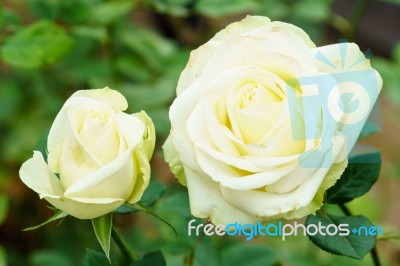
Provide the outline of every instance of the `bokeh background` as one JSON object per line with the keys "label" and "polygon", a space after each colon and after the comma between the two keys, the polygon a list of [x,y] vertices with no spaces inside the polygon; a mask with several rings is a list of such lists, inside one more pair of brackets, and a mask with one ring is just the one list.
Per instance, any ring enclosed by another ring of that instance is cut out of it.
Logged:
{"label": "bokeh background", "polygon": [[[248,14],[264,15],[272,19],[293,23],[306,31],[317,45],[335,43],[342,39],[354,41],[365,51],[370,48],[373,54],[370,62],[383,76],[384,87],[379,100],[381,131],[361,141],[378,147],[382,151],[383,161],[380,178],[370,192],[350,203],[349,208],[356,214],[365,214],[373,223],[383,226],[385,235],[378,243],[378,249],[383,265],[400,265],[400,140],[400,1],[396,0],[220,0],[139,0],[133,1],[115,0],[111,1],[93,0],[5,0],[0,7],[0,265],[32,265],[36,266],[103,265],[90,263],[88,257],[101,254],[89,221],[67,218],[34,231],[24,232],[24,228],[41,223],[51,217],[54,212],[19,180],[18,171],[22,163],[31,156],[34,149],[45,151],[47,133],[55,116],[66,99],[76,90],[109,87],[123,93],[129,101],[129,112],[144,110],[153,118],[157,131],[157,147],[153,160],[152,187],[164,195],[150,208],[158,215],[173,225],[178,232],[178,236],[164,223],[152,216],[141,212],[115,215],[115,221],[132,252],[139,256],[148,251],[161,249],[169,265],[361,265],[373,265],[369,254],[360,262],[349,258],[334,256],[318,249],[305,236],[291,237],[284,242],[274,237],[257,238],[248,242],[242,237],[187,237],[187,223],[191,218],[186,190],[178,184],[163,161],[160,147],[169,133],[168,108],[175,95],[176,82],[187,61],[190,51],[205,42],[229,23],[243,18]],[[125,265],[117,248],[113,245],[111,254],[113,265]]]}

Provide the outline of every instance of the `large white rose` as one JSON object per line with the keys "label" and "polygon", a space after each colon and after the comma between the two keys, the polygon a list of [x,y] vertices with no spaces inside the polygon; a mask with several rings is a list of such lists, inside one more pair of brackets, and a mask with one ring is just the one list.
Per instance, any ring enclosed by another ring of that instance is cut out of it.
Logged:
{"label": "large white rose", "polygon": [[20,169],[20,178],[29,187],[57,208],[75,217],[82,219],[91,219],[108,213],[121,206],[124,202],[135,203],[139,201],[144,191],[148,187],[150,176],[150,168],[149,161],[153,153],[155,142],[155,133],[153,124],[150,118],[143,112],[130,115],[123,112],[128,106],[126,99],[119,92],[107,88],[94,90],[82,90],[75,93],[68,99],[56,117],[49,133],[47,146],[48,152],[48,165],[39,151],[34,151],[33,157],[25,162]]}
{"label": "large white rose", "polygon": [[[211,219],[216,224],[226,224],[236,221],[249,224],[267,218],[299,218],[314,212],[321,207],[325,191],[334,184],[343,172],[347,164],[347,156],[354,144],[382,86],[381,78],[361,52],[356,44],[350,43],[316,47],[303,30],[293,25],[281,22],[272,22],[266,17],[248,16],[244,20],[232,24],[216,34],[212,39],[191,53],[188,64],[181,74],[177,88],[177,97],[170,108],[171,132],[164,146],[166,160],[179,181],[188,187],[191,211],[194,216]],[[362,119],[360,113],[352,113],[351,101],[345,101],[340,96],[348,92],[358,97],[359,108],[364,112]],[[305,97],[321,94],[324,86],[331,88],[326,99]],[[362,83],[366,78],[376,82],[366,94]],[[313,82],[322,86],[311,86]]]}

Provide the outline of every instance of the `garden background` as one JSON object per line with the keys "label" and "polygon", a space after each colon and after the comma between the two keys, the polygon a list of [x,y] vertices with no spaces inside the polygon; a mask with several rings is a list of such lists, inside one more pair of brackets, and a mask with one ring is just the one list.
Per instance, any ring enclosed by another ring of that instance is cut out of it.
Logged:
{"label": "garden background", "polygon": [[[396,0],[320,0],[138,0],[134,1],[68,0],[5,0],[0,7],[0,265],[64,266],[73,265],[102,265],[96,260],[103,256],[89,221],[79,220],[70,217],[34,231],[24,232],[24,228],[39,224],[49,218],[54,212],[19,180],[18,171],[23,161],[31,157],[34,149],[45,151],[46,140],[52,121],[66,99],[76,90],[109,87],[119,91],[128,99],[130,113],[145,110],[156,124],[157,146],[152,161],[152,183],[145,199],[153,212],[164,219],[174,227],[178,235],[165,223],[153,216],[142,212],[114,215],[115,222],[131,251],[138,256],[152,250],[162,250],[168,265],[234,265],[371,265],[372,261],[368,254],[362,262],[348,258],[331,255],[317,248],[304,236],[290,237],[283,243],[279,238],[259,237],[247,242],[243,237],[188,237],[186,224],[193,218],[190,214],[186,189],[178,184],[163,159],[161,147],[169,131],[168,109],[175,96],[175,87],[180,73],[188,60],[189,52],[205,42],[229,23],[242,19],[248,14],[261,15],[294,24],[304,29],[318,46],[337,42],[341,39],[355,41],[363,52],[370,48],[373,53],[372,64],[383,76],[384,85],[379,101],[381,131],[365,139],[363,143],[373,145],[381,150],[383,159],[380,178],[370,192],[348,204],[353,213],[366,215],[374,224],[382,226],[385,234],[377,245],[383,265],[400,265],[400,243],[399,239],[400,229],[400,25],[400,1]],[[114,265],[125,265],[118,248],[112,248],[111,259]],[[157,201],[153,201],[153,195],[161,196]]]}

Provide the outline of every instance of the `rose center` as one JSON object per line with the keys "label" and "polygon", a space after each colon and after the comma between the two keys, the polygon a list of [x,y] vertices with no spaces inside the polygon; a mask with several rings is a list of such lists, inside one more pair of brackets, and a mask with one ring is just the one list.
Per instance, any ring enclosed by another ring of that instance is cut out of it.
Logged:
{"label": "rose center", "polygon": [[274,88],[267,87],[263,84],[257,83],[248,83],[239,88],[234,97],[234,102],[231,114],[230,121],[236,136],[240,138],[245,143],[250,143],[259,144],[260,140],[267,134],[274,124],[282,109],[282,97],[275,92],[278,89],[276,84]]}
{"label": "rose center", "polygon": [[94,110],[89,112],[83,121],[82,126],[78,133],[82,142],[85,146],[91,153],[96,155],[96,157],[101,163],[106,164],[113,160],[118,156],[119,152],[119,139],[114,127],[113,118],[114,113],[104,112]]}

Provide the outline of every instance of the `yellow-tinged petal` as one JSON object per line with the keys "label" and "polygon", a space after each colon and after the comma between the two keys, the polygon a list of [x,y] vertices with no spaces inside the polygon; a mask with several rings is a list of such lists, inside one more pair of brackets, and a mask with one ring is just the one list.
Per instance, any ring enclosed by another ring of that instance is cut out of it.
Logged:
{"label": "yellow-tinged petal", "polygon": [[145,126],[146,129],[142,137],[142,142],[135,148],[134,155],[134,160],[136,160],[138,166],[138,170],[137,177],[133,191],[127,201],[132,204],[138,202],[141,198],[144,192],[149,185],[151,173],[151,169],[149,161],[153,153],[155,145],[155,140],[156,138],[154,125],[150,117],[143,111],[133,115],[140,119]]}
{"label": "yellow-tinged petal", "polygon": [[116,209],[126,201],[124,199],[114,198],[95,198],[97,199],[89,198],[79,198],[57,197],[44,197],[47,201],[55,207],[76,218],[81,219],[91,219],[99,217],[108,213]]}
{"label": "yellow-tinged petal", "polygon": [[68,188],[65,192],[65,196],[70,197],[93,198],[118,198],[127,199],[133,189],[136,180],[137,168],[132,157],[133,148],[132,148],[119,155],[114,161],[84,177],[83,177]]}
{"label": "yellow-tinged petal", "polygon": [[199,175],[187,168],[185,168],[186,177],[189,194],[190,208],[193,215],[200,218],[210,218],[213,224],[228,224],[236,221],[242,224],[248,223],[252,224],[257,222],[259,219],[244,211],[233,206],[223,199],[221,192],[220,192],[218,184],[209,179],[208,177]]}
{"label": "yellow-tinged petal", "polygon": [[[104,105],[109,106],[116,112],[125,110],[128,108],[128,104],[126,98],[119,92],[115,90],[113,90],[107,87],[101,89],[84,90],[80,90],[74,93],[70,98],[71,99],[78,97],[90,98]],[[68,101],[65,103],[68,104]]]}
{"label": "yellow-tinged petal", "polygon": [[170,168],[171,171],[182,185],[186,186],[187,184],[183,166],[179,158],[179,155],[175,149],[172,139],[171,134],[167,139],[162,147],[165,160],[168,164]]}
{"label": "yellow-tinged petal", "polygon": [[64,194],[64,190],[60,181],[50,170],[43,157],[42,153],[38,151],[34,151],[33,157],[22,164],[19,173],[21,179],[24,183],[26,185],[33,190],[38,193],[41,198],[48,196],[59,196]]}

